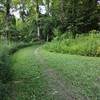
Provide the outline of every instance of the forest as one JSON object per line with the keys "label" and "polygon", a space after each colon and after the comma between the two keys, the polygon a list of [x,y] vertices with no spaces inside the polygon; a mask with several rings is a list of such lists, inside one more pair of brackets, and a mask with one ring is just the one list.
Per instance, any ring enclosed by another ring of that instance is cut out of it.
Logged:
{"label": "forest", "polygon": [[0,100],[100,100],[100,0],[0,0]]}

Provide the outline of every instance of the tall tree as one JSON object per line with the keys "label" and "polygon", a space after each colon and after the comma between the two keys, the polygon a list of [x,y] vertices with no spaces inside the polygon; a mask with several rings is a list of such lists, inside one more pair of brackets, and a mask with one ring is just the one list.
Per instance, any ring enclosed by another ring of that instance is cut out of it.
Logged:
{"label": "tall tree", "polygon": [[8,39],[10,35],[9,30],[10,26],[9,28],[10,24],[10,8],[11,0],[6,0],[5,5],[6,10],[5,19],[5,26],[6,26],[5,31],[5,35],[6,41]]}
{"label": "tall tree", "polygon": [[57,0],[53,0],[53,5],[54,9],[52,10],[55,10],[53,15],[55,15],[53,16],[57,18],[55,18],[57,22],[58,18],[60,22],[60,25],[59,25],[62,32],[68,31],[72,31],[72,32],[74,36],[74,38],[76,33],[80,33],[87,32],[93,29],[98,29],[98,24],[97,9],[97,0],[59,0],[61,1]]}
{"label": "tall tree", "polygon": [[37,34],[39,40],[40,38],[40,18],[39,5],[39,0],[36,0],[36,14],[37,26]]}

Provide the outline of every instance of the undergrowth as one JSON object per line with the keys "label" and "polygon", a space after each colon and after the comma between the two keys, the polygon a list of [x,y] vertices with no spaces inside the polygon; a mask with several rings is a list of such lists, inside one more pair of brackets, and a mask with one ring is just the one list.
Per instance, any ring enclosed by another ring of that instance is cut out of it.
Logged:
{"label": "undergrowth", "polygon": [[11,90],[10,89],[12,88],[9,88],[9,82],[13,81],[12,80],[13,73],[11,69],[11,62],[10,55],[12,54],[21,48],[25,47],[29,45],[31,45],[31,44],[20,42],[22,43],[18,43],[10,42],[12,43],[7,43],[3,41],[0,41],[0,100],[7,100],[7,98]]}
{"label": "undergrowth", "polygon": [[89,34],[91,35],[84,36],[80,36],[75,39],[69,38],[71,39],[56,40],[54,40],[50,43],[48,43],[44,45],[44,49],[45,49],[51,52],[64,53],[74,54],[78,55],[87,56],[100,56],[100,34]]}

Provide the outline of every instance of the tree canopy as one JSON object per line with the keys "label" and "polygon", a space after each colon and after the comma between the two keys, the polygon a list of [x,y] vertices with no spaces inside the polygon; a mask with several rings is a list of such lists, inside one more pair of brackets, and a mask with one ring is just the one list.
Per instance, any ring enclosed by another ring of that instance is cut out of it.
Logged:
{"label": "tree canopy", "polygon": [[[22,39],[28,40],[28,38],[30,38],[29,40],[33,40],[34,37],[39,37],[37,38],[46,40],[50,39],[51,40],[54,36],[54,30],[56,29],[62,33],[61,35],[65,34],[63,33],[71,32],[71,33],[75,39],[77,33],[78,34],[82,34],[87,33],[92,30],[100,30],[100,4],[95,0],[0,0],[0,24],[3,28],[3,30],[2,31],[2,27],[0,32],[3,34],[6,34],[7,38],[9,38],[9,39],[13,36],[17,36],[16,39],[20,37],[19,41],[20,40]],[[19,18],[15,17],[19,15]],[[28,37],[27,38],[27,39],[24,38]],[[20,25],[20,29],[19,27]]]}

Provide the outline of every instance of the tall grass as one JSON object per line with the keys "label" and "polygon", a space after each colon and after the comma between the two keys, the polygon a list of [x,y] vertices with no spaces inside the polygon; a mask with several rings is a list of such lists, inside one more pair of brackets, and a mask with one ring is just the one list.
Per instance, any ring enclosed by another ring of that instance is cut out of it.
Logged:
{"label": "tall grass", "polygon": [[45,49],[51,52],[64,53],[75,54],[85,56],[100,56],[100,34],[89,34],[91,35],[84,36],[80,36],[75,39],[66,39],[53,41],[50,43],[48,43],[45,45],[44,46]]}

